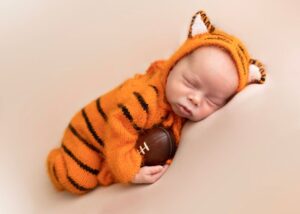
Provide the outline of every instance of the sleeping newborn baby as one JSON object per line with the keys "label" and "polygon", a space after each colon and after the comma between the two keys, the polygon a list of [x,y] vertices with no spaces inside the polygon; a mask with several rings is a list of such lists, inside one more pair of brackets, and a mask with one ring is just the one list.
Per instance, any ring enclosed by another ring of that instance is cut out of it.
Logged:
{"label": "sleeping newborn baby", "polygon": [[49,154],[47,160],[48,173],[53,184],[57,190],[66,190],[75,194],[83,194],[99,186],[106,186],[116,183],[154,183],[163,175],[168,168],[168,164],[155,166],[142,166],[142,157],[135,147],[136,141],[141,133],[154,127],[160,126],[172,131],[177,145],[179,144],[182,128],[186,121],[201,121],[221,108],[237,93],[251,83],[265,83],[265,70],[259,61],[251,59],[244,45],[235,37],[215,28],[203,11],[199,11],[192,18],[187,39],[169,59],[156,61],[152,63],[144,74],[137,74],[117,87],[94,100],[75,114],[65,131],[60,147],[53,149]]}

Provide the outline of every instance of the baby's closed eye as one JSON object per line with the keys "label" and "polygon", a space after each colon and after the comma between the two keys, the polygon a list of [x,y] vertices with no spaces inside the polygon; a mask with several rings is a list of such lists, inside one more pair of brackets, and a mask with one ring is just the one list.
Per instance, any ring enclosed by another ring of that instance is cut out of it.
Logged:
{"label": "baby's closed eye", "polygon": [[224,105],[224,101],[216,98],[207,98],[207,101],[212,105],[216,107],[220,107],[219,108],[223,106]]}

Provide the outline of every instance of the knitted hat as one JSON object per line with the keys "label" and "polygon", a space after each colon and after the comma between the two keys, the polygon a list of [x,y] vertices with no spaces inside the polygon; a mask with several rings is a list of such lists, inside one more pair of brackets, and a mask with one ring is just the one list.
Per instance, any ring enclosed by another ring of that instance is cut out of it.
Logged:
{"label": "knitted hat", "polygon": [[210,22],[204,11],[199,11],[193,16],[191,21],[187,39],[175,53],[168,59],[167,64],[167,70],[170,71],[177,62],[179,60],[196,49],[202,46],[217,46],[222,48],[228,51],[232,58],[235,63],[238,72],[239,80],[239,84],[236,91],[238,92],[242,90],[245,86],[251,83],[264,83],[266,74],[263,65],[257,60],[250,58],[250,56],[244,45],[235,37],[215,28]]}

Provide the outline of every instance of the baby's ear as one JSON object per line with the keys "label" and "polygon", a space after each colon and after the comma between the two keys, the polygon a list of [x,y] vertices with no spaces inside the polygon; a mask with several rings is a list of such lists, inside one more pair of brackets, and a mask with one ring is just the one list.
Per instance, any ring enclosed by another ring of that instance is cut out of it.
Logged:
{"label": "baby's ear", "polygon": [[210,33],[214,31],[215,27],[211,24],[207,16],[204,11],[198,11],[192,18],[189,29],[188,38],[195,37],[193,36],[205,33],[210,32]]}
{"label": "baby's ear", "polygon": [[254,83],[258,83],[263,84],[265,81],[266,74],[265,69],[262,63],[257,60],[253,59],[250,59],[249,64],[249,69],[248,84]]}

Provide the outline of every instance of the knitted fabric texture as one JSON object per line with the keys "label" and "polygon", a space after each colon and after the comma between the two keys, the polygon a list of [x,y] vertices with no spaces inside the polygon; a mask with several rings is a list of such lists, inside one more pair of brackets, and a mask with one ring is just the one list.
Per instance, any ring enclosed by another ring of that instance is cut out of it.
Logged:
{"label": "knitted fabric texture", "polygon": [[[201,46],[213,45],[221,47],[227,50],[234,60],[239,74],[239,84],[237,91],[241,90],[248,84],[249,64],[256,66],[262,77],[256,81],[263,84],[265,76],[263,65],[256,60],[250,59],[248,52],[242,43],[234,37],[216,29],[211,24],[203,11],[199,11],[193,16],[187,40],[183,44],[167,61],[159,60],[152,63],[144,74],[137,74],[122,84],[91,102],[75,114],[65,131],[60,147],[52,150],[49,154],[47,160],[47,167],[50,178],[57,190],[66,190],[72,193],[81,194],[88,192],[99,185],[106,186],[117,182],[124,183],[129,183],[141,167],[142,157],[134,147],[140,132],[158,125],[172,130],[177,144],[179,143],[182,127],[187,120],[176,115],[172,110],[165,96],[165,88],[168,75],[174,65],[182,58]],[[197,16],[204,27],[200,32],[197,28]]]}
{"label": "knitted fabric texture", "polygon": [[261,84],[265,82],[266,73],[264,67],[261,62],[257,60],[251,59],[249,54],[246,48],[242,42],[238,39],[232,35],[226,33],[216,28],[212,25],[204,11],[198,11],[192,18],[189,30],[187,39],[171,57],[167,62],[166,70],[170,71],[175,64],[183,57],[194,51],[196,49],[205,46],[216,46],[225,49],[231,56],[236,66],[238,72],[239,80],[239,84],[236,90],[236,93],[240,91],[248,85],[249,81],[249,73],[252,72],[252,68],[254,67],[258,70],[260,78],[255,80],[250,83],[259,83]]}
{"label": "knitted fabric texture", "polygon": [[57,190],[65,190],[77,194],[81,194],[89,191],[93,189],[98,185],[105,186],[118,182],[123,183],[129,183],[141,167],[142,157],[135,148],[135,144],[139,135],[142,130],[153,128],[155,126],[163,126],[172,130],[177,144],[179,143],[181,129],[186,120],[178,116],[173,112],[164,95],[165,87],[165,82],[167,74],[163,61],[155,61],[149,68],[145,74],[137,74],[133,78],[129,79],[119,86],[90,103],[86,106],[74,116],[65,131],[62,141],[61,147],[53,150],[49,154],[47,162],[48,172],[53,183]]}

